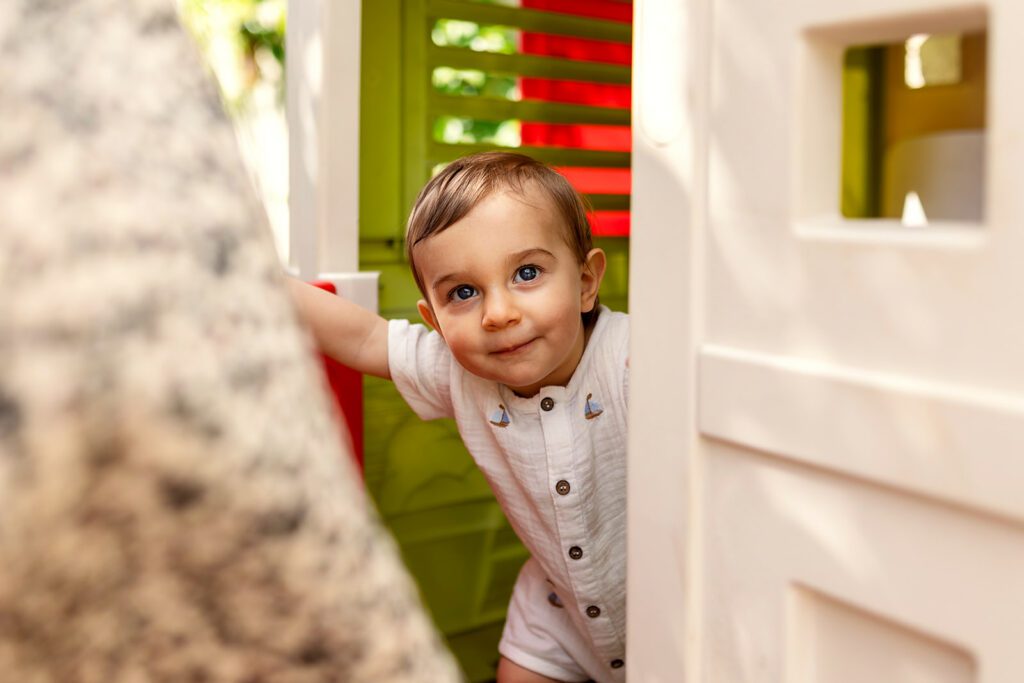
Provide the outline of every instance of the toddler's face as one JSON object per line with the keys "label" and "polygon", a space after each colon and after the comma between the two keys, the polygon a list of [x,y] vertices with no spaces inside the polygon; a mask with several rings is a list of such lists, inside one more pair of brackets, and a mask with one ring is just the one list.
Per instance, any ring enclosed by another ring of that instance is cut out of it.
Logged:
{"label": "toddler's face", "polygon": [[564,239],[561,218],[542,194],[533,189],[522,195],[502,191],[489,196],[457,223],[417,245],[415,256],[430,301],[419,303],[422,317],[442,335],[457,361],[470,373],[505,384],[522,396],[534,395],[542,386],[567,384],[582,356],[585,338],[580,313],[593,307],[604,266],[604,253],[593,249],[586,264],[580,264]]}

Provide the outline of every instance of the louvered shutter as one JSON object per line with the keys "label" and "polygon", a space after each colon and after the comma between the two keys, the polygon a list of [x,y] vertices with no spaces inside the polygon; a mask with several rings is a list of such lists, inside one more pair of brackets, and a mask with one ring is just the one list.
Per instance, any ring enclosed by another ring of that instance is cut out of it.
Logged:
{"label": "louvered shutter", "polygon": [[[405,5],[406,50],[404,55],[405,109],[404,198],[408,207],[433,170],[459,156],[500,146],[492,143],[443,141],[435,133],[437,122],[444,117],[490,122],[513,120],[521,123],[521,140],[518,150],[558,167],[588,199],[595,210],[593,225],[596,236],[628,236],[630,141],[631,3],[606,0],[522,0],[522,7],[461,0],[412,0]],[[506,26],[519,31],[518,49],[510,55],[438,44],[431,37],[439,21],[460,20],[483,26]],[[433,86],[436,68],[471,70],[517,78],[521,98],[509,99],[486,94],[446,94]]]}

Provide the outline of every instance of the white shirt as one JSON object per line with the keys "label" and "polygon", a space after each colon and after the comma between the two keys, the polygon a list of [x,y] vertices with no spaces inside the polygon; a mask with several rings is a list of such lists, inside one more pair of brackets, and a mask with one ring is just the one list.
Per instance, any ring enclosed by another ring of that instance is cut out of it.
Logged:
{"label": "white shirt", "polygon": [[609,662],[625,658],[626,465],[629,317],[602,307],[582,358],[567,386],[544,387],[534,398],[517,397],[507,386],[473,376],[455,361],[440,335],[402,319],[389,322],[389,365],[391,376],[403,397],[422,420],[454,416],[464,443],[489,482],[512,527],[544,571],[575,626],[604,670],[598,679],[621,678],[625,669],[609,669]]}

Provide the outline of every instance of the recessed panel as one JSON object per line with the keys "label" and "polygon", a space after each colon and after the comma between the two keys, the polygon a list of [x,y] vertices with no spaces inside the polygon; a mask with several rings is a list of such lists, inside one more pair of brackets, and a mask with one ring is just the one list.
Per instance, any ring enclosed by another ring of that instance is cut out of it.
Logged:
{"label": "recessed panel", "polygon": [[977,680],[976,662],[970,654],[962,649],[876,615],[804,588],[794,588],[795,616],[790,635],[789,683],[972,683]]}

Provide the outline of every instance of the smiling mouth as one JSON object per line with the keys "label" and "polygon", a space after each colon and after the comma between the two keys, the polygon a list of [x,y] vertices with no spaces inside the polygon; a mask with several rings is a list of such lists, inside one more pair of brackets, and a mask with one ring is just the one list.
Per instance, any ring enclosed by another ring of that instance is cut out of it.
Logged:
{"label": "smiling mouth", "polygon": [[512,355],[525,349],[533,343],[537,339],[532,339],[521,344],[507,347],[491,352],[491,355],[500,356],[505,356]]}

